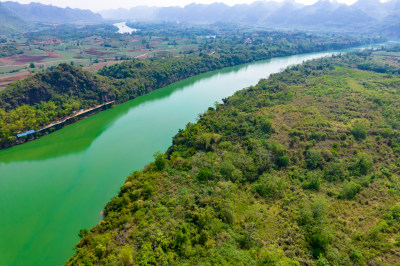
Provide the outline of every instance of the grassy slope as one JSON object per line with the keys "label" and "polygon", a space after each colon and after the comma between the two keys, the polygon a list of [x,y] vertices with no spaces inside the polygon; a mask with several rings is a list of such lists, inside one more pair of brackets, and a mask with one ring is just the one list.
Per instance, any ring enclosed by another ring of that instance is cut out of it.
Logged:
{"label": "grassy slope", "polygon": [[232,96],[214,110],[210,108],[197,123],[178,133],[167,155],[158,154],[154,163],[128,177],[118,196],[112,199],[105,209],[105,220],[89,231],[81,231],[82,240],[76,247],[77,252],[66,264],[109,264],[184,263],[188,265],[224,263],[237,264],[314,264],[325,265],[352,264],[393,265],[400,260],[399,236],[400,224],[400,189],[399,184],[399,89],[400,77],[364,71],[343,67],[349,59],[320,59],[286,71]]}

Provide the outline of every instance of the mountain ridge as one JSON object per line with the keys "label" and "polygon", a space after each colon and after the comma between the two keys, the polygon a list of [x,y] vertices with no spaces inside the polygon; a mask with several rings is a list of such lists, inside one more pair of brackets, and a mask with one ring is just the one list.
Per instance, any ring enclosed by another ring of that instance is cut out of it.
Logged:
{"label": "mountain ridge", "polygon": [[[254,24],[271,27],[319,30],[344,30],[352,32],[361,31],[375,32],[393,27],[397,25],[397,15],[400,10],[400,1],[394,0],[382,3],[378,0],[359,0],[352,5],[348,5],[334,1],[325,0],[321,0],[311,5],[306,5],[300,4],[292,0],[287,0],[282,2],[268,1],[257,1],[250,4],[239,4],[231,6],[222,3],[204,4],[190,4],[183,7],[174,6],[168,7],[152,7],[146,6],[134,7],[129,9],[107,10],[99,11],[105,19],[125,19],[139,22],[142,21],[171,21],[193,23],[203,23],[232,22],[246,24]],[[142,10],[146,10],[146,16],[140,15]],[[395,29],[388,34],[398,34]]]}
{"label": "mountain ridge", "polygon": [[5,6],[0,1],[0,26],[1,24],[0,30],[0,34],[4,34],[17,31],[19,29],[28,28],[28,27],[27,23],[14,13]]}
{"label": "mountain ridge", "polygon": [[102,16],[89,10],[78,9],[68,8],[63,8],[51,5],[47,5],[39,3],[21,4],[17,2],[9,1],[5,2],[2,2],[2,5],[12,12],[17,16],[24,19],[26,21],[40,23],[65,23],[88,22],[99,22],[102,20]]}

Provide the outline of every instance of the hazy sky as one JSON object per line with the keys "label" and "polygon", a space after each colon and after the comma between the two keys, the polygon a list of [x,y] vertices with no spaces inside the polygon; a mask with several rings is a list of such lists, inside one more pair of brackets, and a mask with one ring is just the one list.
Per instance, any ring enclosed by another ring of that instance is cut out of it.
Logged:
{"label": "hazy sky", "polygon": [[[39,2],[45,4],[51,4],[57,6],[64,7],[68,6],[74,8],[90,9],[94,11],[98,11],[106,9],[127,8],[140,5],[157,6],[183,6],[193,2],[197,3],[201,3],[208,4],[216,2],[223,2],[229,5],[232,5],[242,3],[251,3],[256,0],[183,0],[179,1],[167,0],[146,0],[148,1],[140,0],[34,0],[36,1],[28,0],[13,0],[22,3]],[[298,2],[306,4],[312,4],[318,0],[295,0]],[[339,2],[350,4],[356,2],[356,0],[336,0]]]}

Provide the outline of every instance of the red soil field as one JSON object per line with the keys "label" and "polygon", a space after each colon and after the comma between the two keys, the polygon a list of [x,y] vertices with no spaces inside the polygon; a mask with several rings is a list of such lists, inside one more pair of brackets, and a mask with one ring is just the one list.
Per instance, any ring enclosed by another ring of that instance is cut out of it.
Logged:
{"label": "red soil field", "polygon": [[57,53],[47,51],[45,52],[49,55],[45,56],[31,56],[19,55],[15,55],[10,57],[6,57],[0,58],[0,63],[2,63],[8,66],[15,66],[24,65],[31,62],[38,63],[47,58],[60,58],[63,56]]}
{"label": "red soil field", "polygon": [[109,54],[113,54],[109,52],[104,52],[98,51],[91,49],[87,49],[89,50],[85,50],[84,52],[91,55],[96,55],[101,56]]}
{"label": "red soil field", "polygon": [[150,50],[144,49],[137,49],[133,50],[128,50],[128,52],[147,52]]}
{"label": "red soil field", "polygon": [[21,79],[28,77],[29,76],[34,74],[23,74],[25,75],[21,75],[10,77],[0,78],[0,87],[5,87],[9,84],[13,82],[15,82]]}
{"label": "red soil field", "polygon": [[45,51],[48,53],[48,57],[53,58],[62,58],[63,56],[55,52]]}
{"label": "red soil field", "polygon": [[84,67],[83,69],[90,71],[96,71],[100,69],[105,66],[113,65],[114,64],[118,64],[124,62],[123,60],[119,61],[115,61],[115,60],[108,59],[107,62],[102,62],[94,64],[93,65]]}

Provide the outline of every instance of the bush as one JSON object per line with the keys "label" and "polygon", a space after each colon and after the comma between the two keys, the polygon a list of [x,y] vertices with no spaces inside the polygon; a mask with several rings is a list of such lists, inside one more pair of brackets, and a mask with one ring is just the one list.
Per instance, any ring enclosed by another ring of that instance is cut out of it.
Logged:
{"label": "bush", "polygon": [[280,167],[286,167],[290,165],[290,158],[288,156],[284,155],[282,156],[280,156],[277,160],[277,166]]}
{"label": "bush", "polygon": [[155,168],[158,172],[159,171],[163,170],[166,164],[165,157],[165,155],[161,153],[157,152],[158,153],[154,154],[155,162],[154,162],[155,164]]}
{"label": "bush", "polygon": [[398,222],[400,222],[400,204],[397,204],[392,207],[390,211],[385,214],[385,219],[391,224]]}
{"label": "bush", "polygon": [[356,124],[355,124],[351,132],[355,138],[357,140],[361,140],[366,138],[367,134],[367,130],[365,126],[359,123],[358,123]]}
{"label": "bush", "polygon": [[127,247],[122,248],[119,253],[118,256],[119,260],[124,264],[122,265],[133,265],[134,262],[133,257],[133,250],[129,246],[125,246]]}
{"label": "bush", "polygon": [[373,163],[371,159],[370,160],[366,154],[360,154],[357,159],[352,159],[355,161],[351,167],[349,168],[352,170],[352,174],[357,176],[366,175],[372,169]]}
{"label": "bush", "polygon": [[352,181],[349,182],[344,184],[343,188],[339,195],[339,198],[344,199],[351,199],[355,197],[361,190],[361,186],[359,183]]}
{"label": "bush", "polygon": [[394,244],[398,247],[400,246],[400,235],[398,235],[395,240]]}
{"label": "bush", "polygon": [[359,265],[363,265],[362,264],[364,260],[363,254],[357,249],[353,247],[349,255],[350,259],[355,263]]}
{"label": "bush", "polygon": [[307,178],[305,182],[304,182],[302,186],[304,189],[308,189],[318,191],[320,188],[321,184],[321,180],[318,173],[314,172],[308,172],[307,174]]}
{"label": "bush", "polygon": [[197,179],[201,182],[205,182],[209,180],[210,179],[211,179],[212,174],[210,169],[203,167],[205,168],[201,168],[198,174]]}
{"label": "bush", "polygon": [[312,233],[309,241],[312,249],[313,256],[316,258],[320,257],[321,254],[326,251],[326,249],[331,240],[331,238],[329,234],[325,231],[320,229],[316,229],[314,233]]}
{"label": "bush", "polygon": [[274,131],[274,129],[272,125],[271,121],[265,118],[261,121],[261,129],[264,133],[269,134],[273,133]]}
{"label": "bush", "polygon": [[85,229],[81,229],[79,232],[78,236],[81,238],[82,238],[88,235],[89,234],[89,230]]}
{"label": "bush", "polygon": [[225,160],[221,163],[220,168],[220,173],[226,178],[231,180],[233,172],[235,171],[235,167],[234,166],[230,160]]}
{"label": "bush", "polygon": [[254,186],[254,187],[253,191],[257,193],[261,196],[268,196],[274,198],[279,198],[283,197],[285,189],[286,189],[286,184],[283,179],[275,176],[265,175],[260,178],[260,179]]}
{"label": "bush", "polygon": [[322,255],[324,254],[320,254],[318,259],[317,262],[317,266],[330,266],[330,264],[328,260]]}
{"label": "bush", "polygon": [[334,181],[343,181],[346,175],[345,168],[344,170],[343,163],[340,161],[336,162],[329,162],[324,168],[324,178],[329,181],[331,182]]}
{"label": "bush", "polygon": [[306,160],[307,168],[311,169],[315,169],[320,166],[321,166],[323,162],[323,158],[321,153],[319,151],[312,149],[310,149],[306,151]]}
{"label": "bush", "polygon": [[258,265],[280,265],[295,266],[300,265],[300,263],[289,258],[285,256],[284,252],[283,251],[280,247],[275,247],[277,246],[270,245],[260,251],[258,263]]}

